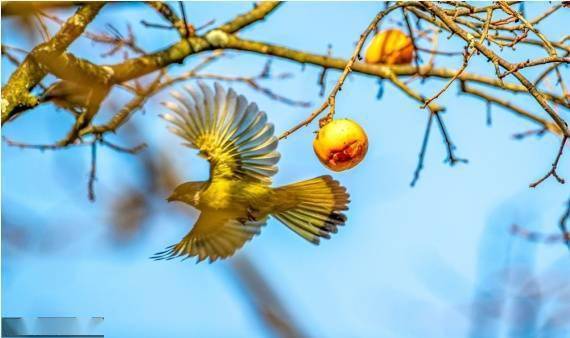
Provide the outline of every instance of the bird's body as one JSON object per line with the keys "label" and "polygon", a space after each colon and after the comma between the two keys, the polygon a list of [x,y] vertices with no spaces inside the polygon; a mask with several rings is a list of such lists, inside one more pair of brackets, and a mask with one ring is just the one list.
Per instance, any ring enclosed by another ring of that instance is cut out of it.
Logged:
{"label": "bird's body", "polygon": [[257,215],[266,217],[278,202],[276,199],[277,195],[274,190],[265,184],[247,183],[235,180],[214,180],[211,182],[188,182],[193,184],[199,183],[200,189],[196,191],[189,186],[180,190],[185,191],[182,196],[175,197],[176,199],[191,205],[201,211],[222,212],[230,213],[234,212],[237,218],[244,218],[248,217],[247,210],[253,211],[254,207]]}
{"label": "bird's body", "polygon": [[186,182],[177,187],[168,200],[186,203],[201,211],[200,216],[193,228],[181,242],[154,256],[157,259],[168,259],[180,256],[198,256],[199,261],[208,257],[212,261],[230,256],[255,235],[259,234],[261,227],[265,225],[269,216],[273,216],[308,241],[318,244],[320,238],[329,238],[347,219],[340,211],[347,210],[348,196],[345,188],[329,176],[323,176],[277,188],[270,187],[270,177],[277,172],[276,164],[280,156],[276,149],[278,141],[273,134],[273,126],[267,123],[265,113],[259,112],[255,104],[248,104],[244,96],[238,96],[231,89],[227,92],[216,83],[215,92],[200,82],[200,93],[188,87],[186,96],[176,92],[172,94],[180,104],[165,103],[178,116],[166,115],[166,119],[174,124],[172,131],[187,141],[187,145],[200,150],[199,154],[210,162],[210,180],[201,182]]}

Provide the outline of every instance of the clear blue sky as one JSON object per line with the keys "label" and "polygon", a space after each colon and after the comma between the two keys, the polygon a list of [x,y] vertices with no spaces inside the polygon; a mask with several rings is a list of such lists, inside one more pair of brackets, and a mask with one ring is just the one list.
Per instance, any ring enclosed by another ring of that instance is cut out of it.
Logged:
{"label": "clear blue sky", "polygon": [[[536,127],[500,108],[493,108],[493,127],[485,125],[485,104],[474,98],[456,95],[452,87],[439,101],[448,108],[444,118],[459,155],[469,159],[469,165],[445,166],[445,149],[438,131],[433,128],[424,170],[416,188],[409,187],[428,115],[417,104],[388,83],[381,101],[376,99],[377,79],[353,74],[337,98],[337,117],[349,117],[360,123],[368,133],[370,144],[367,158],[353,170],[333,174],[352,194],[347,226],[331,239],[314,248],[274,220],[238,254],[249,256],[271,282],[305,331],[316,337],[529,337],[534,336],[518,301],[528,305],[531,286],[539,283],[545,304],[535,327],[568,304],[570,256],[562,245],[532,245],[507,233],[513,223],[541,232],[554,233],[570,189],[550,179],[533,191],[527,185],[548,171],[560,141],[552,135],[516,142],[510,135]],[[134,157],[100,147],[96,203],[87,202],[86,185],[90,153],[87,147],[52,152],[14,149],[2,144],[2,215],[33,234],[25,250],[5,247],[2,253],[2,316],[105,316],[106,337],[264,337],[268,335],[230,274],[228,262],[195,265],[187,261],[154,262],[147,257],[180,239],[194,221],[173,215],[173,209],[165,201],[155,206],[161,211],[146,224],[146,232],[125,248],[109,243],[110,221],[105,211],[124,185],[141,185]],[[384,3],[286,3],[267,20],[239,35],[323,54],[330,42],[336,56],[349,57],[358,36]],[[149,149],[166,149],[186,180],[206,179],[207,165],[165,130],[164,122],[158,118],[166,92],[149,100],[144,114],[138,113],[133,120],[143,126]],[[311,124],[279,145],[282,156],[274,184],[279,185],[328,173],[312,152],[312,133],[317,127]],[[175,42],[176,32],[146,29],[139,24],[140,19],[159,22],[160,18],[143,4],[119,5],[108,5],[89,29],[100,32],[108,22],[125,31],[124,19],[129,19],[144,48],[155,50]],[[3,135],[26,142],[47,143],[63,137],[71,124],[70,117],[47,104],[2,128]],[[273,72],[293,72],[295,78],[264,84],[287,97],[321,104],[317,82],[320,69],[275,59]],[[259,104],[280,133],[307,116],[312,109],[293,107],[275,102],[237,83],[234,88]],[[251,3],[186,3],[189,19],[198,26],[215,17],[218,24],[251,8]],[[209,71],[238,76],[259,73],[265,58],[255,55],[241,55],[215,64]],[[497,294],[510,296],[506,306],[520,310],[516,315],[506,310],[502,316],[479,310],[485,306],[473,306],[474,298],[492,301]],[[75,42],[70,50],[95,61],[113,63],[120,59],[101,59],[102,48],[84,40]],[[554,15],[541,29],[555,39],[567,34],[568,11]],[[2,43],[27,47],[21,30],[11,28],[12,20],[2,20]],[[546,336],[561,337],[570,327],[566,316]],[[543,114],[535,103],[520,96],[508,97],[537,114]],[[518,61],[541,54],[523,48],[506,56]],[[432,80],[419,87],[426,96],[438,90],[445,82]],[[570,181],[570,156],[562,157],[559,172]],[[461,44],[442,35],[443,50],[461,50]],[[492,68],[485,62],[474,63],[468,71],[490,73]],[[438,57],[436,66],[458,66],[461,60]],[[183,71],[200,58],[193,58],[171,68],[173,72]],[[3,58],[2,80],[5,84],[13,67]],[[534,14],[545,5],[528,3],[527,11]],[[118,89],[112,95],[122,103],[129,98]],[[502,270],[507,263],[518,268],[507,277]],[[328,90],[339,75],[333,71],[328,73]],[[111,106],[105,105],[102,120],[111,113]],[[566,304],[555,302],[565,294]],[[510,319],[521,315],[515,326]],[[382,27],[395,26],[387,20]]]}

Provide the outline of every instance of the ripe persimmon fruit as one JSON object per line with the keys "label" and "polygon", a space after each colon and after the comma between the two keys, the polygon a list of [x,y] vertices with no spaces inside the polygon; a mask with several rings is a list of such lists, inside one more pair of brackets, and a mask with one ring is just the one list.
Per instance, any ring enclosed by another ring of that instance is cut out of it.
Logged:
{"label": "ripe persimmon fruit", "polygon": [[361,126],[355,122],[349,119],[337,119],[329,122],[321,128],[313,142],[313,146],[315,153],[322,164],[334,171],[343,171],[352,168],[361,162],[364,158],[368,149],[368,139],[366,134]]}
{"label": "ripe persimmon fruit", "polygon": [[365,56],[365,62],[372,64],[398,65],[402,65],[411,63],[413,59],[414,51],[413,45],[411,39],[403,32],[397,29],[387,29],[389,30],[384,30],[375,35],[370,44],[367,48]]}

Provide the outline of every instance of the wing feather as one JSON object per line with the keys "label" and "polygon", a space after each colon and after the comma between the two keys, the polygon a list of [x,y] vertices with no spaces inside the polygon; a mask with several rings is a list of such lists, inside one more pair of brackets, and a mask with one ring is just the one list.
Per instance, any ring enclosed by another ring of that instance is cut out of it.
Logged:
{"label": "wing feather", "polygon": [[173,113],[164,115],[165,119],[171,123],[170,130],[175,134],[184,139],[189,147],[197,149],[210,161],[212,180],[221,178],[230,179],[244,179],[269,184],[271,178],[277,171],[276,165],[280,158],[279,154],[276,150],[279,141],[274,135],[274,126],[267,122],[267,115],[259,110],[258,106],[254,103],[249,103],[245,97],[230,89],[226,91],[216,82],[214,89],[200,81],[197,87],[184,87],[184,93],[176,91],[172,92],[173,101],[167,102],[163,105]]}
{"label": "wing feather", "polygon": [[197,257],[197,263],[207,258],[212,262],[218,259],[223,259],[231,256],[247,242],[260,233],[261,229],[265,224],[267,220],[253,221],[247,221],[239,220],[224,216],[219,213],[207,212],[202,212],[193,228],[179,243],[169,246],[163,251],[158,253],[151,257],[156,260],[168,260],[180,257],[187,259],[191,257]]}

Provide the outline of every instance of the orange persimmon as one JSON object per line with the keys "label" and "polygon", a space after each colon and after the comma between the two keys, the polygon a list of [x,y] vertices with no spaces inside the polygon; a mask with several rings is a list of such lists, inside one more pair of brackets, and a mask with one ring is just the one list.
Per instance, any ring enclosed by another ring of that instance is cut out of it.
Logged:
{"label": "orange persimmon", "polygon": [[414,52],[413,45],[411,39],[403,32],[397,29],[387,29],[376,34],[367,48],[365,56],[365,62],[371,64],[400,65],[412,63]]}
{"label": "orange persimmon", "polygon": [[341,171],[349,169],[355,166],[362,161],[366,154],[368,147],[368,139],[366,134],[361,126],[355,122],[349,119],[339,119],[337,120],[332,120],[321,128],[313,142],[313,146],[315,153],[322,164],[334,171]]}

